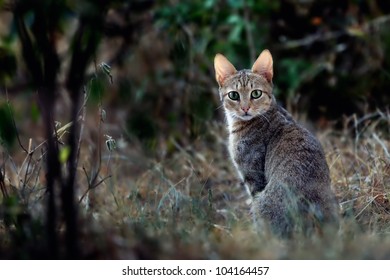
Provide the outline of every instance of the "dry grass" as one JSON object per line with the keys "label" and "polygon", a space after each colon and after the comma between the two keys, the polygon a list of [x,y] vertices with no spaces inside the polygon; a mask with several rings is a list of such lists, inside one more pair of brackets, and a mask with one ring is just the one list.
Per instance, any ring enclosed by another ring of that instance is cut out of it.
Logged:
{"label": "dry grass", "polygon": [[[111,176],[89,192],[80,203],[80,234],[84,256],[88,258],[111,258],[130,259],[134,258],[183,259],[373,259],[390,258],[390,162],[388,147],[390,147],[390,115],[381,114],[364,121],[355,129],[356,119],[346,120],[344,130],[326,130],[318,134],[326,152],[331,172],[333,186],[341,205],[343,218],[340,232],[325,232],[324,236],[298,237],[292,240],[280,240],[267,233],[256,233],[252,228],[248,213],[250,199],[237,179],[228,157],[225,142],[226,133],[222,123],[211,123],[206,134],[187,145],[181,144],[174,138],[164,139],[159,145],[160,149],[155,155],[145,154],[140,143],[135,140],[116,139],[118,148],[112,153],[103,147],[100,179]],[[6,183],[17,191],[24,186],[24,194],[29,198],[24,202],[36,221],[42,219],[42,192],[39,187],[43,185],[42,170],[37,169],[38,179],[33,190],[33,175],[26,185],[17,184],[18,178],[6,177]],[[78,198],[84,194],[87,184],[84,169],[88,172],[94,169],[97,157],[90,138],[85,140],[80,158]],[[15,167],[22,163],[6,164],[6,174],[15,174]],[[1,246],[9,249],[10,239],[5,238]],[[2,235],[6,236],[5,230],[1,227]]]}

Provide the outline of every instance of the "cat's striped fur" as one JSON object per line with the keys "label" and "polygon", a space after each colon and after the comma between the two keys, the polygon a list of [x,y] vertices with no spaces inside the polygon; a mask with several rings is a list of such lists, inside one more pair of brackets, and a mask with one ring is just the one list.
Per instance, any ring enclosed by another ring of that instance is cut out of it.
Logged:
{"label": "cat's striped fur", "polygon": [[321,145],[315,137],[307,130],[295,122],[289,113],[277,104],[272,93],[273,62],[271,54],[265,49],[256,61],[251,70],[245,70],[237,71],[231,63],[219,53],[214,62],[220,95],[225,111],[229,135],[229,142],[228,147],[230,155],[239,175],[250,191],[253,197],[251,211],[257,225],[268,224],[274,233],[284,236],[290,236],[298,231],[308,232],[308,230],[321,228],[323,224],[338,224],[338,206],[335,196],[330,187],[330,180],[329,171]]}

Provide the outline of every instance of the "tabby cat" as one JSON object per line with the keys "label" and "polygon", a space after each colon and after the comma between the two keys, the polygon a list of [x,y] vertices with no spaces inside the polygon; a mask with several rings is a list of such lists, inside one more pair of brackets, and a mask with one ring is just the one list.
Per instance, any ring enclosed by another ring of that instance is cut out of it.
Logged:
{"label": "tabby cat", "polygon": [[299,232],[309,233],[315,230],[320,232],[325,224],[338,225],[338,203],[330,187],[330,179],[328,167],[323,150],[318,140],[307,130],[298,124],[287,111],[277,104],[273,92],[273,60],[269,50],[264,50],[255,62],[251,70],[237,70],[222,54],[216,54],[214,63],[221,101],[224,106],[229,134],[228,147],[231,158],[239,176],[250,191],[253,197],[251,208],[251,213],[256,225],[262,228],[266,226],[276,234],[283,237],[289,237]]}

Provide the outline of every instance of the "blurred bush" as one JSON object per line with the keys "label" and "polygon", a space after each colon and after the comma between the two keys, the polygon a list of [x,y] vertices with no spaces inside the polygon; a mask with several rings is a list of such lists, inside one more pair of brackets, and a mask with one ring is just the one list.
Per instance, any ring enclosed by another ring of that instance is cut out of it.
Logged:
{"label": "blurred bush", "polygon": [[[129,132],[133,131],[132,122],[138,122],[140,112],[145,108],[152,112],[152,117],[148,119],[149,125],[141,125],[148,131],[157,130],[172,135],[196,136],[204,131],[204,123],[221,115],[217,109],[220,104],[216,94],[217,85],[214,80],[213,57],[218,51],[227,56],[237,68],[249,68],[262,49],[269,48],[273,54],[275,62],[275,93],[279,101],[296,113],[306,115],[312,120],[340,120],[343,115],[357,114],[362,115],[379,108],[385,108],[390,100],[387,90],[390,86],[389,59],[386,55],[390,47],[390,31],[387,27],[390,21],[390,5],[380,1],[297,1],[291,0],[269,1],[210,1],[158,1],[151,9],[152,16],[151,25],[138,46],[145,59],[138,58],[138,63],[147,63],[150,70],[138,75],[130,75],[130,84],[137,84],[129,94],[137,96],[134,109],[130,102]],[[137,51],[131,55],[138,56]]]}
{"label": "blurred bush", "polygon": [[[114,85],[108,87],[99,79],[92,85],[97,95],[90,98],[96,101],[102,96],[113,109],[125,111],[126,118],[114,121],[123,121],[128,137],[141,140],[148,148],[155,149],[159,147],[159,138],[187,141],[204,134],[207,121],[223,118],[217,93],[217,85],[214,79],[213,56],[219,52],[228,57],[238,69],[249,68],[262,49],[269,48],[274,56],[275,78],[275,93],[279,101],[290,109],[314,120],[340,120],[343,115],[362,114],[388,106],[390,97],[387,91],[390,86],[389,58],[390,44],[390,4],[385,1],[371,0],[324,0],[320,1],[282,0],[275,1],[261,0],[204,0],[187,1],[165,0],[137,0],[133,1],[114,1],[103,25],[105,38],[95,62],[104,62],[112,67]],[[11,94],[26,90],[26,71],[21,64],[16,65],[21,53],[18,47],[13,24],[3,17],[0,44],[0,82],[6,85]],[[63,32],[57,35],[61,58],[66,61],[67,57],[66,51],[70,44],[67,36],[73,25],[72,11],[66,11],[62,26]],[[76,9],[85,2],[65,1],[68,7]],[[91,78],[96,71],[91,69]]]}

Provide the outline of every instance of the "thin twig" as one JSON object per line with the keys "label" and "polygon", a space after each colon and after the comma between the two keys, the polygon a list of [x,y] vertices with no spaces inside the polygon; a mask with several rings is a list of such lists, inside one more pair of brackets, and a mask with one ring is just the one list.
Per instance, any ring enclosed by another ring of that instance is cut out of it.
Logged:
{"label": "thin twig", "polygon": [[249,52],[251,61],[254,61],[256,58],[256,50],[254,42],[253,35],[251,28],[250,21],[250,8],[245,5],[244,12],[244,16],[245,22],[244,27],[245,25],[246,36],[248,44]]}
{"label": "thin twig", "polygon": [[317,42],[322,42],[331,40],[336,39],[348,33],[345,31],[337,31],[335,32],[330,32],[323,34],[324,33],[319,33],[311,35],[301,39],[288,41],[281,46],[282,49],[288,49],[297,48],[299,47],[311,45]]}
{"label": "thin twig", "polygon": [[99,181],[97,183],[93,185],[89,185],[87,189],[80,198],[79,201],[79,203],[81,203],[85,197],[89,192],[90,191],[96,188],[106,180],[112,177],[112,175],[109,175],[105,177]]}
{"label": "thin twig", "polygon": [[86,109],[87,98],[87,94],[85,88],[84,89],[84,101],[81,108],[82,112],[81,118],[80,121],[80,129],[78,143],[77,150],[77,154],[75,160],[75,165],[77,168],[79,157],[80,157],[80,153],[82,142],[82,137],[85,125]]}
{"label": "thin twig", "polygon": [[91,184],[90,179],[84,166],[82,168],[86,176],[88,184],[88,187],[90,187],[90,182]]}
{"label": "thin twig", "polygon": [[[353,36],[357,36],[356,34],[347,28],[346,30],[323,33],[317,33],[306,37],[301,39],[288,41],[284,43],[281,47],[283,49],[288,49],[306,46],[311,45],[314,43],[327,41],[335,39],[345,35]],[[390,21],[390,15],[386,15],[374,19],[365,23],[361,28],[362,34],[372,34],[372,28],[377,28],[382,25],[382,26],[386,23]]]}
{"label": "thin twig", "polygon": [[[3,196],[3,200],[4,198],[8,198],[8,194],[5,184],[4,180],[5,178],[4,173],[5,175],[5,171],[4,164],[0,167],[0,188]],[[4,155],[3,156],[4,158]]]}
{"label": "thin twig", "polygon": [[356,219],[367,209],[370,204],[376,200],[379,196],[383,195],[384,194],[379,194],[377,195],[370,199],[370,200],[364,208],[363,206],[363,208],[357,215],[356,214],[354,218]]}
{"label": "thin twig", "polygon": [[32,160],[32,155],[34,154],[30,153],[27,155],[28,159],[27,166],[26,166],[24,179],[22,183],[23,183],[22,188],[21,187],[22,192],[21,193],[23,197],[24,195],[25,191],[27,183],[28,183],[30,177],[27,176],[31,173],[29,171]]}
{"label": "thin twig", "polygon": [[388,158],[389,160],[390,158],[390,154],[384,142],[380,139],[376,133],[373,133],[373,137],[375,141],[376,140],[382,148],[383,149],[385,154]]}
{"label": "thin twig", "polygon": [[22,149],[24,151],[28,154],[28,152],[22,144],[20,139],[19,135],[14,118],[10,103],[9,101],[7,87],[5,90],[6,93],[7,105],[12,122],[13,127],[18,141],[19,145]]}

